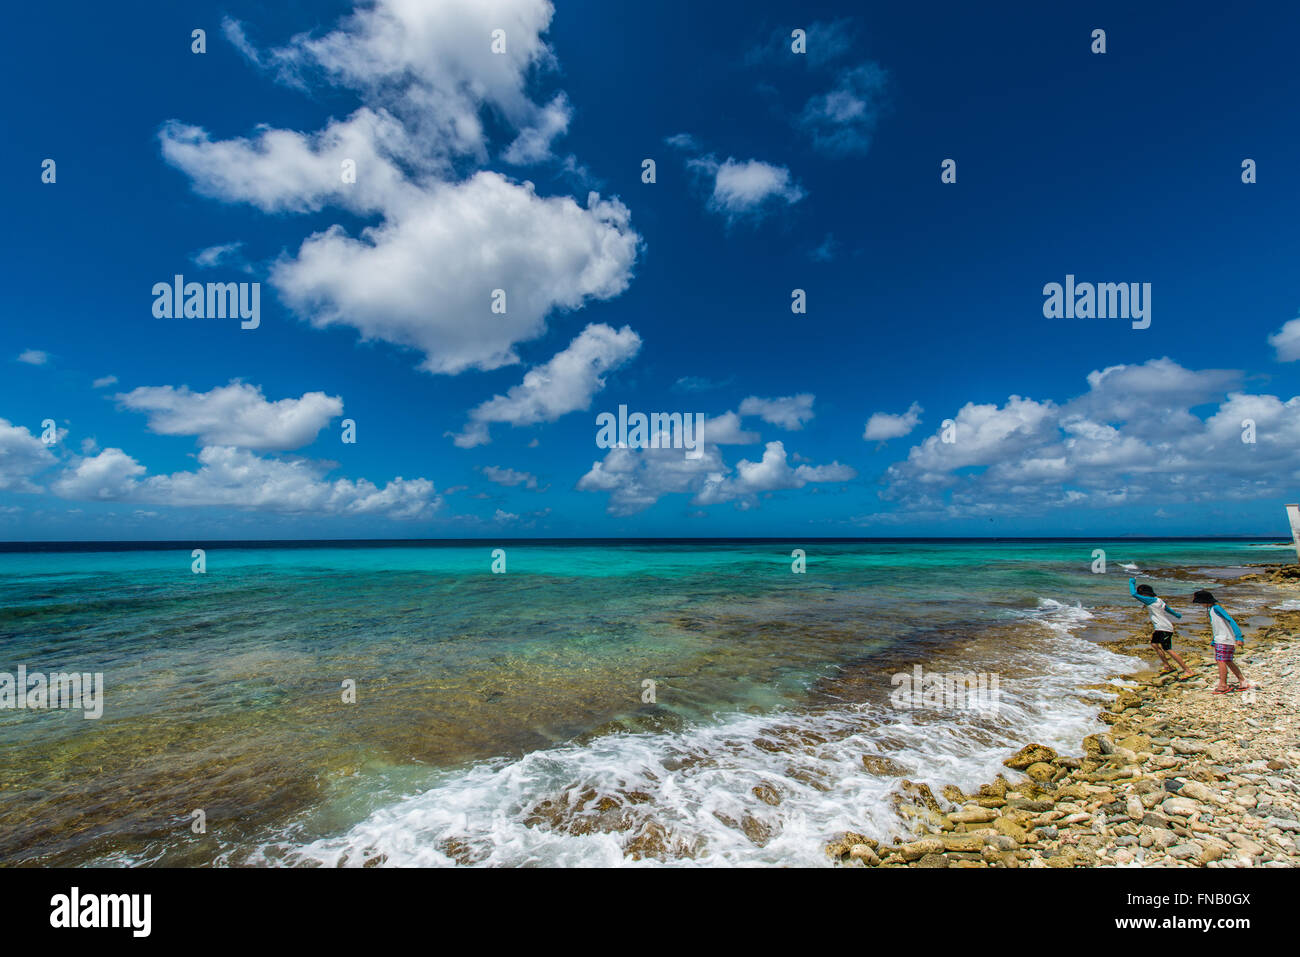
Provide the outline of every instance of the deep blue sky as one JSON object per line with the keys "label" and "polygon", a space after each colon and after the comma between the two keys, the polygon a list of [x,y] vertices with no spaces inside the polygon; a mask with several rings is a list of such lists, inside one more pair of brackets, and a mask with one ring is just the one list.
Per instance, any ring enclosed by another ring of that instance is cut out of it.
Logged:
{"label": "deep blue sky", "polygon": [[[4,116],[0,433],[0,539],[532,535],[1283,534],[1282,502],[1299,496],[1300,365],[1269,341],[1300,307],[1297,76],[1293,63],[1300,11],[1272,3],[1193,12],[1181,4],[1020,4],[980,7],[734,2],[627,5],[560,1],[542,38],[554,61],[525,70],[520,93],[538,107],[565,93],[570,121],[543,157],[517,164],[502,159],[522,122],[483,102],[484,150],[418,169],[427,140],[396,164],[424,187],[455,187],[484,169],[585,207],[590,189],[625,204],[638,245],[623,291],[544,311],[545,331],[514,343],[519,363],[447,373],[422,371],[423,351],[362,336],[347,324],[321,329],[271,281],[270,264],[334,225],[353,238],[391,214],[348,210],[326,200],[308,214],[265,210],[202,187],[201,175],[165,158],[160,134],[168,120],[203,128],[212,141],[255,136],[260,125],[309,135],[363,107],[393,106],[392,91],[356,89],[310,69],[298,86],[249,60],[222,30],[223,17],[238,21],[263,60],[297,34],[328,35],[353,3],[28,5],[10,12],[0,69],[12,98]],[[149,477],[194,471],[211,435],[160,433],[122,397],[143,386],[207,392],[234,380],[259,388],[269,403],[322,391],[344,405],[308,444],[264,444],[248,453],[273,463],[310,460],[321,481],[427,479],[435,487],[417,517],[267,490],[251,472],[247,509],[177,494],[177,480],[146,488]],[[773,399],[811,393],[813,417],[794,430],[751,413],[740,420],[757,441],[719,446],[721,495],[700,494],[707,475],[657,487],[665,461],[647,462],[637,505],[581,480],[606,453],[593,442],[598,411],[733,412],[749,397]],[[489,444],[459,448],[452,440],[472,410],[563,350],[591,323],[635,331],[641,348],[606,372],[587,405],[532,424],[491,423]],[[262,324],[154,319],[150,287],[178,272],[198,281],[261,281]],[[1082,280],[1152,283],[1152,322],[1044,319],[1042,286],[1070,273]],[[875,122],[849,125],[850,150],[829,149],[798,117],[863,69],[886,77],[859,105]],[[717,165],[730,159],[788,173],[789,194],[710,204]],[[1260,396],[1257,444],[1239,442],[1239,427],[1202,427],[1232,393]],[[900,461],[954,418],[961,460]],[[916,428],[882,443],[862,437],[873,413],[901,414],[919,404]],[[1089,372],[1165,359],[1088,401]],[[1013,394],[1055,412],[995,436]],[[95,457],[117,448],[144,470],[95,483]],[[16,429],[38,436],[47,417],[67,431],[39,462]],[[789,465],[745,478],[738,461],[757,462],[778,441]],[[205,271],[192,260],[202,250],[239,242],[238,256]],[[809,54],[790,53],[789,32],[810,29]],[[513,486],[490,481],[493,468],[532,475]],[[358,443],[340,443],[340,418],[358,421]],[[808,314],[790,313],[791,289],[807,289]],[[958,183],[940,183],[940,161],[957,159]],[[207,54],[190,53],[192,28],[207,29]],[[1106,29],[1107,53],[1090,53],[1092,29]],[[1258,183],[1242,184],[1241,161],[1257,161]],[[57,183],[42,184],[40,162],[56,159]],[[645,157],[657,160],[657,183],[640,181]],[[695,139],[685,150],[665,141],[680,133]],[[1067,444],[1086,432],[1096,446]]]}

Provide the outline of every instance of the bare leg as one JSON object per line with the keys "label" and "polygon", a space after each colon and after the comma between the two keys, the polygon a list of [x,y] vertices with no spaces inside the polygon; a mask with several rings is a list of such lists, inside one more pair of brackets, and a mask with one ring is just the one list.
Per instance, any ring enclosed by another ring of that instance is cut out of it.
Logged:
{"label": "bare leg", "polygon": [[1215,691],[1227,691],[1227,686],[1226,680],[1227,672],[1227,662],[1222,661],[1218,661],[1217,666],[1219,681]]}
{"label": "bare leg", "polygon": [[1234,662],[1227,662],[1228,667],[1239,680],[1241,689],[1246,690],[1255,686],[1246,681],[1243,674]]}
{"label": "bare leg", "polygon": [[1176,661],[1186,675],[1191,676],[1192,672],[1183,659],[1174,651],[1170,650],[1168,654],[1175,661]]}

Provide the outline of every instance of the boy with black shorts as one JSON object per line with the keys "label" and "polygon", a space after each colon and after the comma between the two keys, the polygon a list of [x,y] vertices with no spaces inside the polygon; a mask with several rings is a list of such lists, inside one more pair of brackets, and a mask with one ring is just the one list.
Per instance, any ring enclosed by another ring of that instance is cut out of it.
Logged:
{"label": "boy with black shorts", "polygon": [[1182,669],[1183,673],[1177,680],[1182,681],[1194,676],[1184,661],[1172,648],[1174,627],[1170,615],[1181,619],[1181,615],[1168,606],[1166,602],[1157,596],[1152,586],[1145,584],[1138,586],[1135,578],[1130,578],[1130,591],[1132,596],[1146,606],[1153,628],[1151,643],[1159,655],[1164,666],[1160,674],[1165,675],[1176,670],[1170,659],[1172,658]]}

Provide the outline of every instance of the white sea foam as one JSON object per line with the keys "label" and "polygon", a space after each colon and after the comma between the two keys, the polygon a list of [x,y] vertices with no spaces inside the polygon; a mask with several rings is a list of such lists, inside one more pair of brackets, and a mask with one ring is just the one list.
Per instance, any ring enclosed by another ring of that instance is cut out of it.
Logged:
{"label": "white sea foam", "polygon": [[[1000,761],[1028,740],[1075,751],[1082,735],[1101,728],[1095,717],[1100,700],[1081,700],[1077,688],[1135,664],[1076,633],[1092,614],[1080,607],[1045,599],[1029,617],[1043,638],[1015,644],[1001,687],[1000,711],[994,720],[969,712],[950,712],[935,720],[891,708],[887,701],[804,712],[719,716],[715,722],[672,733],[619,733],[587,743],[536,751],[517,760],[488,762],[445,776],[426,791],[377,809],[342,833],[305,843],[279,839],[261,846],[249,863],[360,865],[381,854],[386,865],[451,865],[456,856],[476,864],[505,866],[754,865],[774,864],[825,865],[824,842],[839,831],[857,830],[882,839],[902,831],[889,799],[901,780],[864,771],[863,755],[884,755],[908,769],[908,777],[938,789],[949,782],[970,790],[1004,770]],[[692,854],[637,861],[625,854],[626,845],[653,832],[665,836],[665,845],[690,847]],[[593,792],[627,803],[602,813],[590,798],[584,811],[573,810],[581,795]],[[776,793],[780,804],[765,803],[753,790],[762,785]],[[555,817],[535,810],[542,801],[566,808]]]}

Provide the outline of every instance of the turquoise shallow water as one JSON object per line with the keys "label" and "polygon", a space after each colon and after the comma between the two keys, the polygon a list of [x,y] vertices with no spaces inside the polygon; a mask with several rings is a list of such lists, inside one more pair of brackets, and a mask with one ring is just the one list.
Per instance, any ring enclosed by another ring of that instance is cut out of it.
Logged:
{"label": "turquoise shallow water", "polygon": [[[211,546],[205,575],[193,574],[189,549],[0,553],[0,670],[103,672],[104,717],[90,722],[74,712],[0,710],[0,862],[353,863],[369,858],[395,863],[612,863],[641,860],[745,863],[793,853],[794,842],[831,822],[755,817],[763,808],[702,811],[708,800],[662,789],[665,777],[746,795],[757,775],[791,790],[786,812],[796,809],[800,776],[769,765],[811,748],[858,748],[890,739],[878,709],[897,661],[961,656],[962,665],[1005,668],[1024,721],[1056,721],[1064,735],[1083,717],[1044,704],[1048,681],[1070,682],[1114,665],[1086,642],[1071,644],[1094,606],[1128,603],[1125,565],[1184,576],[1255,562],[1289,560],[1294,554],[1241,542],[751,543],[506,544],[506,574],[492,574],[493,544],[277,548]],[[958,716],[965,738],[945,760],[980,762],[1002,745],[997,726]],[[643,818],[590,824],[576,798],[602,786]],[[919,765],[940,738],[941,723],[902,732]],[[805,774],[838,793],[837,757],[814,757]],[[792,548],[807,551],[807,573],[792,574]],[[804,729],[789,739],[764,727],[773,721]],[[1096,547],[1107,552],[1107,573],[1092,573]],[[189,829],[196,809],[207,815],[206,834]],[[671,768],[678,749],[701,770]],[[870,803],[880,796],[855,793],[832,801]],[[343,701],[343,682],[356,682],[356,703]]]}

